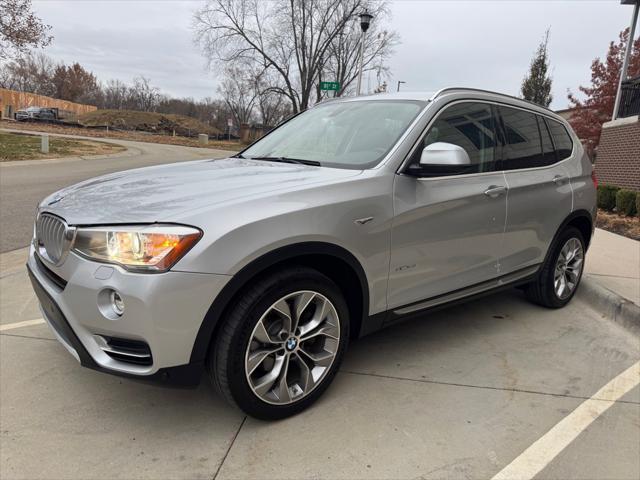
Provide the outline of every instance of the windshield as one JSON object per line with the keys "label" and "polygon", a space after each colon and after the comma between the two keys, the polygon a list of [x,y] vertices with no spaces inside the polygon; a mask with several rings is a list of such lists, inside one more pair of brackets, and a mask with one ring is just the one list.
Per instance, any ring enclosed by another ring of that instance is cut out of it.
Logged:
{"label": "windshield", "polygon": [[242,156],[246,158],[261,158],[292,159],[319,163],[324,166],[357,169],[371,168],[382,160],[422,109],[426,106],[426,102],[414,101],[384,100],[331,103],[313,108],[299,115],[281,126],[243,152]]}

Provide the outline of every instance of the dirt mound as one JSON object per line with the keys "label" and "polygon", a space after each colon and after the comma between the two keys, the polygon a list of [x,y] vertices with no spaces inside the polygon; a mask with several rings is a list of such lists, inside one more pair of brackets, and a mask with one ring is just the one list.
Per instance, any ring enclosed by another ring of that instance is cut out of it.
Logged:
{"label": "dirt mound", "polygon": [[141,131],[153,133],[174,134],[184,136],[192,136],[203,133],[214,137],[222,133],[214,127],[209,126],[194,118],[173,114],[164,114],[149,112],[122,110],[98,110],[82,115],[77,119],[80,124],[87,127],[108,126],[115,129]]}

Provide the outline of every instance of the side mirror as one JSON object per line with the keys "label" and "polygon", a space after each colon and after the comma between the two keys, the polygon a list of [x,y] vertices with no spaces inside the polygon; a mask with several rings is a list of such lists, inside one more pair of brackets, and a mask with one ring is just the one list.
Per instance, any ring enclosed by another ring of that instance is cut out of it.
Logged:
{"label": "side mirror", "polygon": [[420,164],[421,167],[437,166],[469,166],[471,163],[468,153],[460,146],[443,142],[437,142],[431,144],[424,148],[421,155]]}

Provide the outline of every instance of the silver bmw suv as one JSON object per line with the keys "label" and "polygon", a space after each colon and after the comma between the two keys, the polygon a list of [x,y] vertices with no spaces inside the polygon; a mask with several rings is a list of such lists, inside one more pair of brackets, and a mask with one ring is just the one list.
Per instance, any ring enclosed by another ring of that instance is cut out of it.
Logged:
{"label": "silver bmw suv", "polygon": [[338,369],[350,341],[409,316],[507,287],[520,286],[534,303],[556,309],[569,303],[579,284],[596,214],[595,177],[580,142],[567,123],[551,111],[506,95],[471,89],[448,88],[433,94],[389,94],[329,101],[297,115],[237,155],[221,160],[207,160],[130,170],[82,182],[51,195],[39,205],[28,267],[44,316],[61,343],[85,367],[127,377],[184,386],[198,385],[204,370],[222,395],[247,413],[261,419],[283,418],[305,409],[327,389]]}

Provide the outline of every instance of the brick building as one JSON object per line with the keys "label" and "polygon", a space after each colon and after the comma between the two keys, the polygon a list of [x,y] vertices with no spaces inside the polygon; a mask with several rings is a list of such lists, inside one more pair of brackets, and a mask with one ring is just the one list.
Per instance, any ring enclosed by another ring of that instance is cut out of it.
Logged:
{"label": "brick building", "polygon": [[621,118],[604,124],[598,150],[596,164],[596,174],[600,184],[609,184],[638,191],[640,191],[640,116]]}

